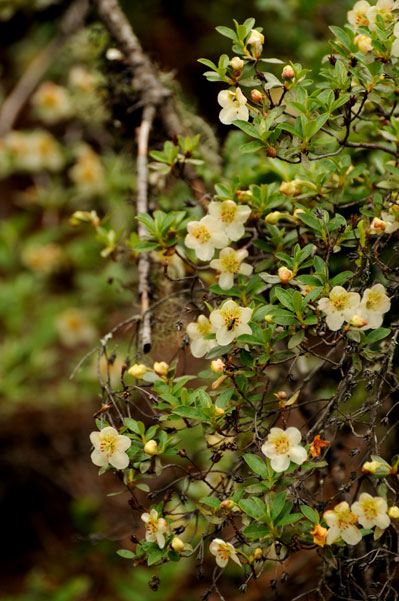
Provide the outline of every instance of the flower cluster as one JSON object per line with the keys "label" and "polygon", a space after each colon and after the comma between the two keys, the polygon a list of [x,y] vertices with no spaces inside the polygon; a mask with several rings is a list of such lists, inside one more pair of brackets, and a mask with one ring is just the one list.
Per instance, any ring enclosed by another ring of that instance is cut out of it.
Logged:
{"label": "flower cluster", "polygon": [[356,292],[347,292],[342,286],[335,286],[330,292],[329,297],[325,297],[319,300],[318,305],[319,309],[325,313],[328,328],[333,331],[340,329],[345,321],[349,326],[353,326],[360,330],[373,329],[379,328],[382,324],[384,315],[390,308],[390,300],[382,284],[375,284],[374,286],[365,290],[362,297]]}
{"label": "flower cluster", "polygon": [[222,202],[210,202],[208,209],[208,214],[199,221],[190,221],[187,226],[188,233],[185,238],[185,245],[189,248],[194,250],[198,258],[203,261],[208,261],[213,258],[215,249],[221,249],[228,246],[228,240],[237,241],[244,235],[245,231],[244,224],[247,220],[251,212],[250,206],[242,205],[237,205],[233,200],[226,200]]}

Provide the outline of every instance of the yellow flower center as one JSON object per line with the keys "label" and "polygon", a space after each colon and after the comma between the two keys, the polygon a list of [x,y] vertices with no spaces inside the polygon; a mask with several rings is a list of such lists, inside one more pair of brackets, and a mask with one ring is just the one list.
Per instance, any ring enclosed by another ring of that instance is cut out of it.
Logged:
{"label": "yellow flower center", "polygon": [[366,16],[366,13],[362,12],[357,12],[355,16],[355,25],[358,26],[368,26],[369,24],[369,22]]}
{"label": "yellow flower center", "polygon": [[211,329],[211,325],[209,321],[200,321],[202,322],[197,322],[197,329],[199,333],[203,336],[210,333]]}
{"label": "yellow flower center", "polygon": [[272,441],[272,444],[274,444],[275,450],[276,453],[280,455],[280,454],[283,455],[287,453],[290,447],[290,444],[288,438],[284,435],[282,435]]}
{"label": "yellow flower center", "polygon": [[241,317],[240,309],[238,308],[234,309],[233,307],[233,309],[224,311],[222,309],[222,314],[224,319],[225,325],[228,331],[233,331],[239,326],[240,322],[240,315]]}
{"label": "yellow flower center", "polygon": [[145,528],[148,533],[152,535],[156,533],[158,530],[158,519],[152,516],[146,524]]}
{"label": "yellow flower center", "polygon": [[367,519],[373,519],[378,516],[378,512],[377,507],[374,499],[368,499],[364,501],[361,504],[364,514]]}
{"label": "yellow flower center", "polygon": [[340,295],[342,296],[337,296],[333,297],[330,299],[333,305],[337,311],[341,311],[348,307],[349,304],[347,295]]}
{"label": "yellow flower center", "polygon": [[338,525],[338,526],[341,530],[345,530],[346,529],[353,524],[357,520],[357,516],[348,509],[344,509],[346,510],[337,511]]}
{"label": "yellow flower center", "polygon": [[205,226],[201,225],[199,225],[192,233],[193,236],[202,244],[206,243],[210,240],[211,236],[209,232]]}
{"label": "yellow flower center", "polygon": [[116,444],[116,438],[113,436],[105,436],[101,438],[101,439],[99,447],[101,452],[106,454],[108,458],[109,457],[114,453]]}
{"label": "yellow flower center", "polygon": [[379,292],[370,292],[367,299],[366,306],[367,309],[377,311],[381,304],[383,299],[383,295]]}
{"label": "yellow flower center", "polygon": [[222,262],[223,270],[230,273],[238,273],[240,269],[240,263],[237,259],[236,257],[236,253],[232,254],[226,256],[222,258]]}
{"label": "yellow flower center", "polygon": [[222,204],[221,215],[221,220],[225,223],[231,223],[234,221],[236,212],[236,207],[234,203],[233,204],[228,202],[229,203],[224,203]]}
{"label": "yellow flower center", "polygon": [[217,555],[223,560],[225,560],[229,558],[230,556],[230,551],[228,546],[226,545],[219,545],[217,552]]}

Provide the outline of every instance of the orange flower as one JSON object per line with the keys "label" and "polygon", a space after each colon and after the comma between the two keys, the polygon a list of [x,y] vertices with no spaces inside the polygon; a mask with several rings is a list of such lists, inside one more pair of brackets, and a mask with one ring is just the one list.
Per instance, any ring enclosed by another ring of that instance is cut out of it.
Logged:
{"label": "orange flower", "polygon": [[310,532],[313,536],[314,543],[318,545],[319,546],[324,547],[326,540],[327,533],[327,529],[323,527],[319,524],[315,524],[315,526],[314,530],[310,531]]}
{"label": "orange flower", "polygon": [[314,438],[310,447],[310,453],[312,457],[319,457],[320,455],[320,449],[329,445],[330,441],[321,440],[320,435],[316,435]]}

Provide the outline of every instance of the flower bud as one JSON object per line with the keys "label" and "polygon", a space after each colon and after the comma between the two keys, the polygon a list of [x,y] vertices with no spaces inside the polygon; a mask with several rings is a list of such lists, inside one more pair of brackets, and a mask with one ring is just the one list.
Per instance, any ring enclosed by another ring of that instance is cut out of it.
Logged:
{"label": "flower bud", "polygon": [[169,368],[169,365],[165,362],[155,362],[153,365],[153,370],[157,375],[162,376],[166,376],[168,372]]}
{"label": "flower bud", "polygon": [[359,35],[358,35],[354,38],[354,42],[358,45],[359,50],[364,54],[367,54],[368,52],[373,50],[372,42],[371,38],[366,35],[362,34]]}
{"label": "flower bud", "polygon": [[306,213],[305,212],[303,209],[299,208],[295,208],[293,213],[293,217],[296,219],[298,219],[298,215],[302,213]]}
{"label": "flower bud", "polygon": [[71,225],[76,226],[80,225],[82,223],[91,223],[94,227],[98,227],[100,224],[100,220],[95,210],[89,212],[87,211],[75,211],[70,218]]}
{"label": "flower bud", "polygon": [[235,196],[236,196],[238,201],[241,202],[247,202],[253,199],[253,194],[251,190],[238,190],[235,192]]}
{"label": "flower bud", "polygon": [[123,61],[124,56],[120,50],[116,48],[109,48],[106,52],[106,56],[107,60],[114,61]]}
{"label": "flower bud", "polygon": [[147,441],[144,446],[144,452],[149,455],[152,456],[156,455],[158,452],[158,448],[157,443],[154,439]]}
{"label": "flower bud", "polygon": [[255,57],[259,57],[263,49],[264,37],[259,31],[252,29],[251,34],[248,40],[247,44],[253,47],[253,52]]}
{"label": "flower bud", "polygon": [[175,536],[172,541],[171,543],[172,549],[178,553],[179,553],[183,551],[185,546],[183,541],[178,537]]}
{"label": "flower bud", "polygon": [[220,507],[220,509],[227,511],[231,511],[234,507],[236,505],[233,501],[228,499],[221,502]]}
{"label": "flower bud", "polygon": [[275,392],[275,396],[280,400],[285,400],[287,397],[287,393],[284,391],[280,391],[276,393]]}
{"label": "flower bud", "polygon": [[293,271],[283,266],[278,269],[278,276],[281,282],[284,283],[288,283],[293,277]]}
{"label": "flower bud", "polygon": [[270,146],[267,151],[267,156],[271,158],[275,158],[277,155],[277,151],[274,147]]}
{"label": "flower bud", "polygon": [[298,196],[301,192],[301,185],[297,182],[295,180],[291,180],[293,181],[285,182],[286,181],[281,182],[279,190],[284,195],[292,197],[293,196]]}
{"label": "flower bud", "polygon": [[293,68],[289,65],[285,65],[282,71],[282,78],[289,80],[294,78],[295,77],[295,73]]}
{"label": "flower bud", "polygon": [[387,223],[385,221],[375,217],[372,222],[370,228],[371,233],[381,234],[385,231]]}
{"label": "flower bud", "polygon": [[350,325],[359,328],[364,326],[367,325],[367,320],[362,317],[358,315],[354,315],[351,319],[350,321]]}
{"label": "flower bud", "polygon": [[135,364],[129,368],[128,373],[128,374],[137,379],[141,379],[147,371],[148,369],[146,365],[142,364]]}
{"label": "flower bud", "polygon": [[225,375],[221,375],[217,380],[212,383],[211,388],[213,390],[214,390],[218,389],[221,384],[226,380],[227,376]]}
{"label": "flower bud", "polygon": [[240,71],[243,69],[244,65],[244,61],[238,57],[234,57],[230,60],[230,64],[234,71]]}
{"label": "flower bud", "polygon": [[215,406],[214,410],[216,418],[224,415],[225,413],[224,409],[219,407]]}
{"label": "flower bud", "polygon": [[221,358],[214,360],[211,363],[211,371],[215,373],[222,374],[224,370],[225,366],[225,365]]}
{"label": "flower bud", "polygon": [[389,517],[395,519],[399,518],[399,507],[397,506],[393,506],[388,509],[388,513]]}
{"label": "flower bud", "polygon": [[278,223],[279,219],[283,217],[283,213],[279,211],[274,211],[270,213],[265,217],[265,222],[269,224],[273,224],[273,225]]}
{"label": "flower bud", "polygon": [[261,102],[264,97],[264,96],[260,91],[256,89],[252,89],[250,95],[251,93],[251,97],[254,102]]}
{"label": "flower bud", "polygon": [[362,472],[367,474],[371,474],[379,476],[384,476],[388,475],[391,471],[391,467],[387,463],[375,460],[369,462],[365,462],[362,467]]}
{"label": "flower bud", "polygon": [[263,558],[263,550],[259,547],[255,549],[254,556],[255,560],[259,560]]}
{"label": "flower bud", "polygon": [[265,321],[270,324],[274,323],[273,322],[273,318],[274,319],[272,315],[270,314],[269,314],[264,317],[264,321]]}

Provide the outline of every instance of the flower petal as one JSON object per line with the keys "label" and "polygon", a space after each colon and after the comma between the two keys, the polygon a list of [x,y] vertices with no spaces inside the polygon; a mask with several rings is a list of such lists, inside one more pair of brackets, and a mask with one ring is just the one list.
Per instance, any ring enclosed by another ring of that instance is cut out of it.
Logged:
{"label": "flower petal", "polygon": [[117,469],[125,469],[129,464],[129,458],[127,454],[123,452],[115,451],[109,458],[109,463],[114,467]]}
{"label": "flower petal", "polygon": [[289,466],[290,462],[288,455],[275,455],[275,456],[271,458],[271,466],[274,471],[278,472],[282,472],[286,470]]}

